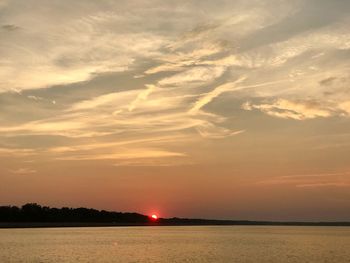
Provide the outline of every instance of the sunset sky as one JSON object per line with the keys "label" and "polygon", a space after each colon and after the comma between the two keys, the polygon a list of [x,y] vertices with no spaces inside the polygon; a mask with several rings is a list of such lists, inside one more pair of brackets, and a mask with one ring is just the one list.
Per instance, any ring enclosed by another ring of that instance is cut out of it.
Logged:
{"label": "sunset sky", "polygon": [[191,217],[262,220],[350,220],[350,0],[230,0],[224,1],[98,0],[0,0],[0,205],[21,205],[30,201],[51,206],[93,207],[99,209],[156,213],[163,217]]}

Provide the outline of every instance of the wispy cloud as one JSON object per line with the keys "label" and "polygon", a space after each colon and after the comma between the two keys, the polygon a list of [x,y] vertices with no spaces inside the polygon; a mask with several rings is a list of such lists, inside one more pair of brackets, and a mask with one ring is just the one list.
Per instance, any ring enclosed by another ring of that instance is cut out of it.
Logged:
{"label": "wispy cloud", "polygon": [[132,149],[124,149],[124,153],[114,153],[116,152],[104,153],[94,154],[68,155],[55,158],[58,160],[109,160],[107,159],[116,160],[120,159],[122,160],[135,159],[154,158],[177,157],[183,157],[187,154],[182,153],[166,151],[158,149],[148,149],[138,148]]}
{"label": "wispy cloud", "polygon": [[20,175],[33,174],[37,173],[38,172],[34,169],[28,168],[17,168],[19,169],[10,170],[11,173]]}
{"label": "wispy cloud", "polygon": [[333,113],[332,109],[329,109],[323,106],[316,102],[312,101],[292,101],[284,99],[279,99],[269,104],[265,104],[255,105],[248,102],[242,105],[242,109],[248,110],[257,109],[268,114],[269,115],[281,118],[289,119],[302,120],[311,119],[319,117],[330,117]]}
{"label": "wispy cloud", "polygon": [[222,67],[195,67],[190,69],[174,75],[170,77],[165,78],[159,81],[159,84],[165,86],[173,85],[174,86],[180,86],[182,87],[193,84],[208,84],[219,77],[223,74],[224,70]]}
{"label": "wispy cloud", "polygon": [[302,188],[312,188],[329,187],[350,187],[350,182],[347,183],[343,182],[336,183],[330,182],[326,183],[312,183],[302,184],[298,184],[297,187]]}
{"label": "wispy cloud", "polygon": [[345,171],[343,172],[317,173],[313,174],[300,174],[294,175],[278,176],[258,182],[258,184],[269,185],[289,185],[300,188],[308,188],[331,187],[350,187],[350,177],[349,179],[350,172]]}
{"label": "wispy cloud", "polygon": [[202,95],[201,98],[196,101],[194,105],[190,110],[189,113],[194,114],[198,112],[201,108],[210,103],[213,99],[226,92],[235,90],[236,87],[237,89],[237,85],[245,80],[245,77],[242,77],[237,80],[233,82],[229,83],[226,83],[217,87],[211,91],[206,94]]}
{"label": "wispy cloud", "polygon": [[19,157],[23,157],[30,156],[35,154],[35,150],[31,149],[15,148],[0,148],[0,156],[8,156]]}
{"label": "wispy cloud", "polygon": [[[241,118],[243,110],[250,110],[252,115],[259,111],[273,117],[296,121],[306,121],[318,118],[326,119],[333,116],[348,118],[350,113],[349,72],[350,33],[348,11],[349,5],[336,1],[330,3],[277,1],[262,1],[253,4],[234,1],[177,4],[170,1],[130,2],[117,3],[102,0],[97,2],[67,1],[41,3],[43,8],[34,9],[32,0],[22,2],[0,2],[0,8],[7,8],[2,14],[0,57],[0,138],[6,141],[20,136],[45,141],[45,146],[29,148],[20,144],[30,139],[24,139],[17,143],[18,149],[0,149],[2,155],[10,154],[14,156],[39,154],[62,159],[114,158],[120,159],[134,156],[132,163],[138,163],[138,159],[162,159],[182,156],[185,151],[177,149],[174,142],[183,143],[226,138],[240,134],[251,129],[259,129],[258,124],[236,127],[231,117]],[[123,145],[129,151],[125,156],[119,153]],[[337,10],[339,17],[332,13],[326,16],[329,10]],[[240,104],[245,101],[241,108],[227,105]],[[132,155],[139,150],[145,155]],[[319,14],[328,18],[320,21]]]}

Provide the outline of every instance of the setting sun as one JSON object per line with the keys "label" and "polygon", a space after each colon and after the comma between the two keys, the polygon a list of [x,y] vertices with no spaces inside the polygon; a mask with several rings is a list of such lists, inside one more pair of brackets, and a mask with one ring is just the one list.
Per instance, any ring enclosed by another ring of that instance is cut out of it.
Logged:
{"label": "setting sun", "polygon": [[159,217],[155,214],[152,214],[151,217],[153,220],[157,220],[158,218]]}

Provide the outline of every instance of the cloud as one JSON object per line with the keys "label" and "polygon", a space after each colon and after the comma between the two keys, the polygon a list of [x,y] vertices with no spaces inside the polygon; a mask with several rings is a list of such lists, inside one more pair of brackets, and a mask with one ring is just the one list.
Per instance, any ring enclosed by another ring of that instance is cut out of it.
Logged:
{"label": "cloud", "polygon": [[68,110],[71,111],[75,111],[88,110],[95,109],[99,107],[116,107],[116,105],[124,105],[126,101],[132,101],[142,91],[138,90],[129,90],[131,91],[118,92],[110,93],[86,100],[78,102],[72,105]]}
{"label": "cloud", "polygon": [[11,170],[10,171],[11,173],[16,174],[22,175],[29,174],[33,174],[38,172],[34,169],[28,168],[17,168],[19,169]]}
{"label": "cloud", "polygon": [[300,120],[312,119],[322,117],[328,117],[333,114],[332,110],[325,108],[327,107],[322,107],[319,103],[312,101],[293,101],[285,99],[279,99],[269,104],[262,104],[258,105],[252,104],[248,102],[242,105],[243,110],[248,110],[257,109],[269,115],[280,118]]}
{"label": "cloud", "polygon": [[0,148],[0,156],[21,157],[25,157],[33,155],[35,155],[35,150],[31,149],[15,148]]}
{"label": "cloud", "polygon": [[350,187],[350,182],[348,183],[340,182],[338,183],[334,183],[331,182],[327,183],[315,183],[301,184],[297,185],[297,187],[302,188],[312,188],[329,187]]}
{"label": "cloud", "polygon": [[148,97],[156,88],[154,85],[146,85],[147,87],[147,89],[143,91],[142,91],[137,95],[136,99],[132,101],[128,108],[129,111],[131,111],[135,109],[142,101],[146,101]]}
{"label": "cloud", "polygon": [[123,160],[121,159],[116,162],[113,166],[120,167],[126,166],[147,167],[165,167],[178,166],[189,165],[193,165],[193,162],[187,160],[183,160],[183,158],[180,160],[172,158],[146,158],[144,159],[131,159]]}
{"label": "cloud", "polygon": [[350,116],[350,101],[344,101],[346,102],[341,102],[339,106],[339,108],[345,112]]}
{"label": "cloud", "polygon": [[[220,53],[225,49],[220,43],[204,42],[195,43],[195,49],[193,46],[190,50],[182,51],[174,51],[174,47],[173,45],[169,53],[163,55],[158,59],[163,62],[162,64],[151,68],[146,70],[144,74],[153,74],[163,72],[184,71],[187,67],[194,66],[205,66],[212,63],[206,60],[210,56]],[[176,44],[177,48],[181,48],[184,43],[183,41],[178,41],[180,42]]]}
{"label": "cloud", "polygon": [[306,32],[317,31],[331,25],[336,21],[341,19],[350,9],[350,5],[346,1],[340,0],[330,2],[325,0],[319,1],[311,0],[313,1],[306,1],[300,2],[298,9],[292,11],[295,11],[277,22],[279,23],[274,23],[259,30],[248,36],[244,39],[242,39],[242,49],[246,50],[275,43],[282,42],[299,36]]}
{"label": "cloud", "polygon": [[185,71],[163,79],[159,81],[159,84],[165,86],[173,85],[176,86],[181,86],[193,84],[201,84],[205,83],[207,84],[221,76],[224,72],[224,68],[220,67],[195,67],[193,68]]}
{"label": "cloud", "polygon": [[5,24],[7,25],[3,25],[0,27],[4,30],[8,31],[12,32],[10,31],[15,31],[19,29],[21,29],[17,26],[12,24]]}
{"label": "cloud", "polygon": [[233,82],[229,83],[226,83],[217,87],[211,91],[206,94],[202,95],[201,98],[196,101],[194,105],[190,110],[189,113],[194,114],[196,113],[203,107],[207,104],[211,102],[213,99],[226,92],[235,90],[238,84],[242,82],[246,79],[246,77],[242,77],[237,80]]}
{"label": "cloud", "polygon": [[204,123],[201,125],[196,127],[196,129],[200,134],[200,135],[204,137],[204,138],[217,139],[223,138],[240,134],[246,131],[243,130],[233,131],[229,129],[221,127],[218,127],[214,125],[211,123]]}
{"label": "cloud", "polygon": [[320,85],[325,86],[323,85],[327,86],[334,82],[336,79],[336,77],[329,77],[324,79],[320,81],[319,80]]}
{"label": "cloud", "polygon": [[55,158],[58,160],[73,160],[77,161],[88,160],[116,160],[120,159],[122,160],[135,159],[154,158],[177,157],[183,157],[187,155],[184,153],[173,152],[156,149],[150,149],[136,148],[134,149],[128,149],[121,153],[115,153],[113,152],[94,154],[68,155]]}
{"label": "cloud", "polygon": [[[99,149],[105,149],[112,148],[116,149],[119,147],[133,146],[132,147],[143,145],[160,145],[166,143],[175,143],[180,140],[187,140],[186,136],[180,135],[175,135],[171,136],[158,136],[160,137],[152,136],[147,137],[149,138],[131,139],[127,139],[129,140],[124,139],[119,141],[113,142],[102,142],[91,144],[82,144],[60,147],[54,147],[47,149],[47,152],[51,153],[84,152]],[[120,148],[117,150],[121,150]]]}
{"label": "cloud", "polygon": [[[0,140],[15,142],[18,148],[28,150],[2,149],[2,154],[24,155],[35,154],[52,158],[84,160],[90,158],[105,159],[109,156],[125,164],[152,164],[171,163],[175,158],[191,160],[191,155],[181,156],[185,151],[181,145],[214,139],[223,139],[245,132],[245,127],[236,128],[232,116],[243,118],[237,105],[244,101],[242,109],[252,111],[251,116],[260,112],[285,120],[310,120],[335,116],[346,118],[350,113],[349,72],[350,51],[349,5],[343,1],[257,1],[250,3],[239,1],[198,1],[190,2],[152,1],[122,2],[104,1],[66,1],[40,2],[41,8],[32,9],[35,0],[0,2],[2,22],[0,31],[2,42],[0,50]],[[251,129],[259,129],[257,123],[246,125]],[[134,155],[139,150],[145,155]],[[121,160],[128,157],[133,160]]]}
{"label": "cloud", "polygon": [[295,175],[279,176],[264,180],[259,182],[258,184],[273,185],[289,185],[300,188],[312,188],[335,187],[349,187],[350,185],[349,175],[350,173],[346,171],[342,172],[317,173],[311,174],[299,174]]}
{"label": "cloud", "polygon": [[54,135],[58,135],[76,137],[87,137],[99,134],[98,132],[84,131],[84,129],[90,125],[84,122],[85,117],[81,117],[76,119],[70,120],[45,120],[29,122],[21,125],[8,127],[4,127],[0,128],[0,133],[6,136],[25,135],[48,135],[46,134]]}
{"label": "cloud", "polygon": [[[6,38],[2,38],[0,66],[0,92],[12,90],[22,90],[44,88],[56,85],[62,85],[79,82],[86,81],[98,74],[109,72],[118,72],[128,70],[136,60],[146,56],[151,57],[157,53],[157,49],[168,42],[165,38],[144,31],[127,33],[119,30],[121,21],[126,18],[109,10],[109,4],[103,4],[99,5],[91,4],[90,8],[82,2],[74,3],[70,12],[66,10],[68,6],[66,0],[59,3],[42,3],[45,10],[45,15],[40,8],[25,11],[29,2],[9,4],[8,11],[5,17],[9,17],[14,25],[4,25],[3,29],[14,31]],[[22,30],[14,30],[18,26]],[[128,18],[133,20],[133,15]],[[112,8],[117,7],[112,4]],[[42,23],[43,19],[47,22]]]}

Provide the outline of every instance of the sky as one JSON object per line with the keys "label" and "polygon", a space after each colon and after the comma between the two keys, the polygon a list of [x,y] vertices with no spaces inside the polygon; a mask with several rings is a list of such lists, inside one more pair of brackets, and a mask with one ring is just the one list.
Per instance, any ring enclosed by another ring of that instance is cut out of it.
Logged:
{"label": "sky", "polygon": [[0,0],[0,205],[22,205],[30,201],[51,206],[89,207],[120,211],[134,211],[146,214],[156,213],[163,217],[194,217],[222,219],[332,221],[350,221],[350,0],[222,0],[218,1],[200,0],[186,1],[134,0],[79,0],[75,1],[61,0]]}

